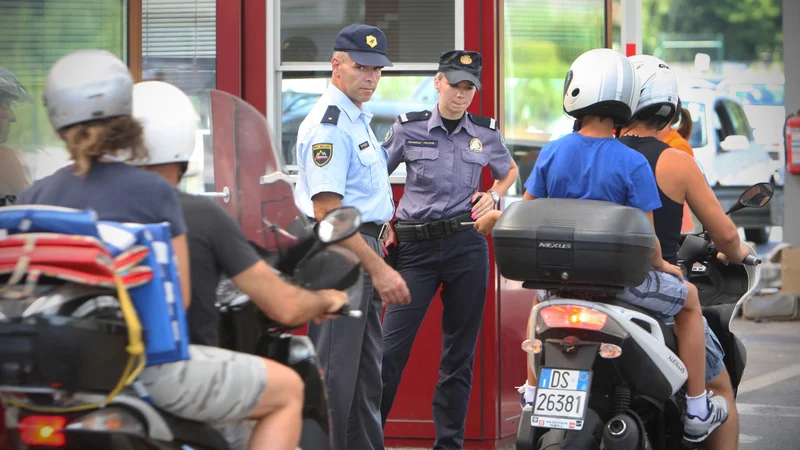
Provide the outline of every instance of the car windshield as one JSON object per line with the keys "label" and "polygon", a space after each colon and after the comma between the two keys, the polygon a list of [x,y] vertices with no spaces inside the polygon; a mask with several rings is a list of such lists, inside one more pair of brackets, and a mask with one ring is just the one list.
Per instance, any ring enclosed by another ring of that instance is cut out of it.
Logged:
{"label": "car windshield", "polygon": [[725,88],[725,92],[729,95],[737,98],[745,105],[776,106],[784,106],[784,101],[785,87],[781,84],[769,84],[764,83],[760,84],[737,84],[729,85]]}

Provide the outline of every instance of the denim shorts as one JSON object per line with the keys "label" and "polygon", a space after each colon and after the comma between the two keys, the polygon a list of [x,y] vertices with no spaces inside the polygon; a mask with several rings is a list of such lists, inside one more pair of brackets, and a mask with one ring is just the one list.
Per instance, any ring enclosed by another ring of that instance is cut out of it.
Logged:
{"label": "denim shorts", "polygon": [[[672,317],[681,310],[688,295],[688,290],[684,281],[670,274],[651,270],[643,283],[634,288],[628,288],[622,294],[618,295],[619,299],[652,312],[657,317],[664,321],[671,327],[674,322]],[[705,334],[706,354],[706,372],[705,381],[709,382],[720,374],[724,366],[724,351],[718,339],[708,325],[707,321],[703,317]]]}
{"label": "denim shorts", "polygon": [[670,274],[651,269],[646,278],[640,285],[632,288],[626,288],[624,292],[618,295],[617,298],[652,312],[655,316],[664,320],[671,318],[682,309],[688,295],[688,289],[684,281]]}

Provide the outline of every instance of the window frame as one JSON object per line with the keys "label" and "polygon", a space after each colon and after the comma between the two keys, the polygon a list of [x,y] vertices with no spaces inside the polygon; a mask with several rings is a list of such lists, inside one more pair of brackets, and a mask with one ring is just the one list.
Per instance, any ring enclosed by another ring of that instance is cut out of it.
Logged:
{"label": "window frame", "polygon": [[[275,140],[279,145],[282,141],[282,84],[285,73],[308,73],[313,72],[331,74],[330,62],[308,63],[280,63],[281,24],[280,9],[281,2],[286,0],[275,0],[267,3],[267,44],[266,48],[267,78],[266,118],[270,127],[275,133]],[[402,75],[433,76],[438,68],[438,62],[429,63],[398,63],[383,69],[383,76]],[[454,25],[453,48],[464,48],[464,27],[465,5],[463,0],[451,0],[454,4]],[[287,163],[286,168],[293,174],[297,172],[298,165]]]}

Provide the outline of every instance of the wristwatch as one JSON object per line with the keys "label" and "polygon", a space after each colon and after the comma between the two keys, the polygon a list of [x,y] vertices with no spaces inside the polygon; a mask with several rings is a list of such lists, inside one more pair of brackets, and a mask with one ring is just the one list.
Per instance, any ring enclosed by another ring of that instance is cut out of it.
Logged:
{"label": "wristwatch", "polygon": [[485,191],[490,194],[492,198],[495,205],[496,205],[499,203],[500,197],[498,193],[491,189]]}

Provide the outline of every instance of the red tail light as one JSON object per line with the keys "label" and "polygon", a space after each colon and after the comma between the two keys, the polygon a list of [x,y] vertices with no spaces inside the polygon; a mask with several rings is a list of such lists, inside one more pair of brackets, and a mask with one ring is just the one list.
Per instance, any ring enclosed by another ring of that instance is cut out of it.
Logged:
{"label": "red tail light", "polygon": [[66,438],[63,432],[64,427],[66,423],[66,418],[59,416],[27,416],[18,425],[21,440],[29,446],[63,447],[66,443]]}
{"label": "red tail light", "polygon": [[538,313],[548,327],[555,328],[577,328],[597,331],[603,328],[607,320],[608,316],[604,313],[580,306],[570,305],[558,305],[544,308]]}

